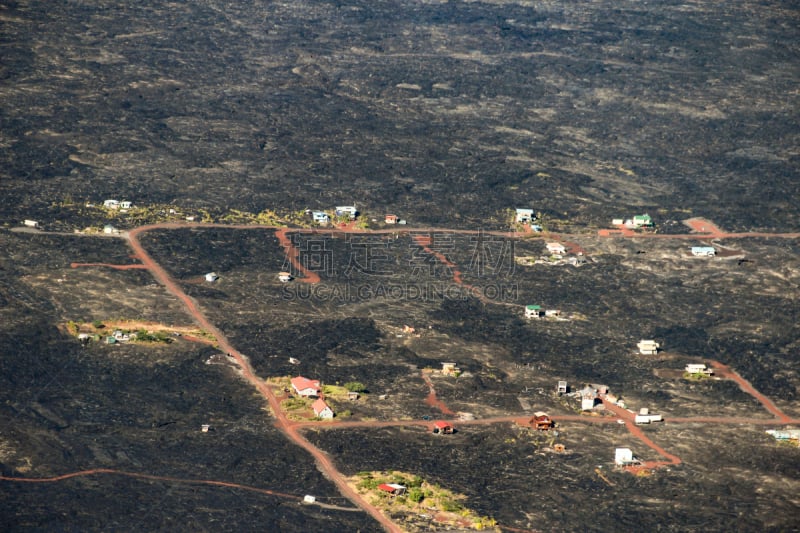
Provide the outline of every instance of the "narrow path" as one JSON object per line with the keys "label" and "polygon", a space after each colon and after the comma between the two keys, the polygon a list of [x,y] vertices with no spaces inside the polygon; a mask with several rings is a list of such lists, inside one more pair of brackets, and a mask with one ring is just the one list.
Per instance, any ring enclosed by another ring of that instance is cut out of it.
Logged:
{"label": "narrow path", "polygon": [[323,452],[314,446],[291,425],[283,412],[277,399],[270,387],[263,380],[256,376],[247,359],[233,347],[221,331],[206,318],[194,300],[187,295],[168,274],[148,253],[139,241],[139,235],[150,230],[163,227],[162,225],[138,227],[127,234],[131,246],[137,256],[159,282],[170,292],[183,302],[187,310],[201,327],[212,334],[216,338],[221,350],[230,354],[238,363],[243,377],[254,386],[267,401],[277,421],[277,426],[294,442],[306,450],[315,458],[320,469],[338,488],[340,492],[356,505],[368,513],[388,531],[400,533],[402,530],[348,485],[345,479]]}
{"label": "narrow path", "polygon": [[70,266],[72,269],[84,267],[105,267],[120,270],[147,269],[147,266],[140,264],[133,264],[125,265],[102,263],[71,263]]}
{"label": "narrow path", "polygon": [[45,478],[31,478],[4,476],[0,475],[0,480],[27,483],[54,483],[74,478],[98,475],[116,475],[138,479],[186,484],[218,486],[244,490],[272,496],[301,501],[301,497],[276,491],[234,483],[214,480],[177,478],[177,477],[155,475],[100,468],[86,470]]}

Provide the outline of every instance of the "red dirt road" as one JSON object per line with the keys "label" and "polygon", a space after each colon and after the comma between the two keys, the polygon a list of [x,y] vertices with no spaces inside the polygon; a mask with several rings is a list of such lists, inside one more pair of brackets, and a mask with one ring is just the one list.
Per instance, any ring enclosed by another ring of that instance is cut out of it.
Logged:
{"label": "red dirt road", "polygon": [[286,228],[281,228],[276,231],[275,234],[284,250],[286,256],[298,272],[302,272],[304,278],[297,278],[297,281],[308,283],[319,283],[320,279],[319,275],[306,269],[299,259],[299,252],[296,247],[292,244],[291,240],[287,234],[289,230]]}
{"label": "red dirt road", "polygon": [[669,453],[661,447],[656,444],[648,437],[644,434],[640,427],[634,423],[634,415],[627,410],[620,407],[611,402],[603,400],[604,407],[611,411],[625,422],[626,427],[630,433],[652,449],[667,459],[667,463],[660,462],[649,464],[650,468],[667,464],[677,465],[682,462],[680,458],[674,455]]}
{"label": "red dirt road", "polygon": [[148,254],[139,241],[139,235],[147,231],[175,226],[161,224],[136,228],[128,233],[130,244],[137,256],[159,282],[170,292],[183,302],[187,310],[201,327],[212,334],[216,338],[221,350],[230,354],[237,362],[241,369],[242,376],[255,387],[268,402],[277,421],[277,427],[285,433],[287,437],[310,453],[315,459],[321,471],[331,479],[345,497],[369,514],[388,531],[400,533],[401,529],[379,511],[348,485],[344,477],[333,465],[328,456],[305,439],[289,421],[281,409],[278,401],[270,387],[263,380],[256,376],[247,359],[233,347],[221,331],[206,318],[194,300],[187,295],[158,263]]}
{"label": "red dirt road", "polygon": [[442,401],[437,398],[436,392],[430,377],[423,370],[421,374],[423,379],[429,388],[429,393],[425,399],[425,403],[440,410],[444,415],[454,416],[456,413],[450,410]]}
{"label": "red dirt road", "polygon": [[749,238],[784,238],[793,239],[800,238],[800,233],[776,233],[754,232],[731,233],[725,232],[709,220],[701,218],[692,218],[683,222],[697,233],[681,234],[667,234],[645,233],[635,231],[631,229],[622,227],[611,229],[604,229],[598,230],[598,236],[603,238],[614,237],[660,239],[696,239],[707,240],[726,239]]}
{"label": "red dirt road", "polygon": [[735,381],[743,391],[749,394],[759,401],[764,407],[768,411],[776,417],[783,424],[793,423],[793,420],[779,409],[773,402],[757,390],[746,380],[728,366],[723,364],[718,361],[712,360],[711,365],[714,369],[715,373],[722,377]]}

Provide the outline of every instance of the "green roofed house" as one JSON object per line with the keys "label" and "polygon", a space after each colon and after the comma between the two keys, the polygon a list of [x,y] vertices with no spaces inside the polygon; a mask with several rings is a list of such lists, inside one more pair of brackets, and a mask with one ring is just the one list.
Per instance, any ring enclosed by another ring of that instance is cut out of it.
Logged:
{"label": "green roofed house", "polygon": [[642,215],[637,215],[633,217],[632,221],[634,227],[652,227],[653,223],[651,218],[647,213]]}
{"label": "green roofed house", "polygon": [[542,315],[542,310],[540,305],[525,305],[525,317],[530,319],[531,318],[540,318]]}

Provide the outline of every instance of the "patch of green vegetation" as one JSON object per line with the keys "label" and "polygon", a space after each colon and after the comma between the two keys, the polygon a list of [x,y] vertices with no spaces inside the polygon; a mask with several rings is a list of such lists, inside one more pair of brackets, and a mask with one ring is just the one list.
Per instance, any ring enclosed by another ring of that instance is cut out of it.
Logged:
{"label": "patch of green vegetation", "polygon": [[[136,336],[135,340],[138,342],[149,343],[169,343],[173,342],[173,338],[167,333],[163,331],[149,332],[143,329],[140,329],[135,332]],[[130,332],[124,331],[122,333],[128,333]]]}
{"label": "patch of green vegetation", "polygon": [[336,385],[323,385],[322,390],[323,394],[327,397],[346,397],[349,390],[342,386]]}
{"label": "patch of green vegetation", "polygon": [[710,375],[701,372],[697,373],[694,373],[684,372],[683,377],[688,380],[692,380],[699,381],[703,380],[710,379]]}
{"label": "patch of green vegetation", "polygon": [[291,397],[282,401],[281,404],[282,408],[288,411],[295,410],[306,409],[310,403],[305,399],[297,397]]}
{"label": "patch of green vegetation", "polygon": [[363,383],[354,381],[352,382],[348,382],[344,384],[344,387],[347,391],[361,393],[367,392],[367,388]]}
{"label": "patch of green vegetation", "polygon": [[[428,511],[436,511],[456,513],[462,518],[466,518],[475,530],[496,529],[496,521],[490,517],[482,516],[467,508],[462,503],[466,496],[456,494],[435,484],[425,482],[421,476],[398,471],[378,472],[361,471],[353,479],[356,488],[361,494],[370,493],[372,502],[385,511],[414,513],[419,511],[421,505]],[[406,492],[395,496],[377,489],[382,484],[397,484],[406,487]]]}

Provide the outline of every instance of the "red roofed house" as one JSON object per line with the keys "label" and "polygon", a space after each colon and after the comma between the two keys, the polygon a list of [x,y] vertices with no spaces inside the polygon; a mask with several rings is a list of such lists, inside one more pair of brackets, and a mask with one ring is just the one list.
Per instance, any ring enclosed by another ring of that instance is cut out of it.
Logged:
{"label": "red roofed house", "polygon": [[318,396],[321,389],[321,385],[319,380],[313,380],[300,376],[291,379],[291,385],[297,394],[302,397]]}
{"label": "red roofed house", "polygon": [[450,423],[443,421],[438,421],[434,423],[433,433],[440,434],[450,434],[454,433],[454,428]]}
{"label": "red roofed house", "polygon": [[391,483],[379,484],[378,489],[388,493],[394,496],[403,495],[406,491],[406,487],[402,485]]}
{"label": "red roofed house", "polygon": [[313,402],[312,407],[315,414],[318,418],[325,419],[331,419],[334,417],[334,413],[332,409],[327,404],[324,400],[320,398]]}

